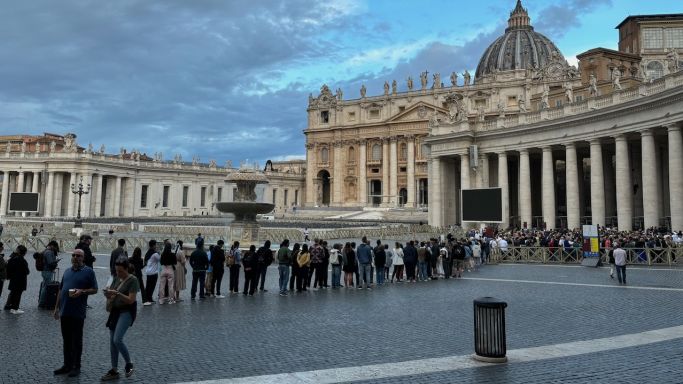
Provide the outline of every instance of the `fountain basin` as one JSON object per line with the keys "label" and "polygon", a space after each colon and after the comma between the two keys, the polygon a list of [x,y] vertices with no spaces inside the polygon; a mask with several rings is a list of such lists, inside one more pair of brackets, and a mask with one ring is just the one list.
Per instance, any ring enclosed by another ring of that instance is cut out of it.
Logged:
{"label": "fountain basin", "polygon": [[256,222],[256,215],[268,213],[274,209],[275,204],[246,201],[239,201],[237,202],[219,202],[215,203],[216,209],[224,213],[231,213],[235,215],[235,222]]}

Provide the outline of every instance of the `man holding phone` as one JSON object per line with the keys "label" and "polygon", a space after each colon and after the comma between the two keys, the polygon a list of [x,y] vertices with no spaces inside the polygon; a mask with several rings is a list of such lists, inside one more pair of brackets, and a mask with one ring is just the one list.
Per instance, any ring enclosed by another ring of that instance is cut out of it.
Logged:
{"label": "man holding phone", "polygon": [[69,377],[75,377],[80,375],[84,322],[86,315],[87,296],[97,293],[98,287],[96,277],[93,269],[85,265],[84,260],[85,252],[81,249],[75,249],[71,257],[72,267],[66,270],[63,275],[53,315],[56,320],[60,320],[63,343],[64,365],[54,371],[55,375],[68,374]]}

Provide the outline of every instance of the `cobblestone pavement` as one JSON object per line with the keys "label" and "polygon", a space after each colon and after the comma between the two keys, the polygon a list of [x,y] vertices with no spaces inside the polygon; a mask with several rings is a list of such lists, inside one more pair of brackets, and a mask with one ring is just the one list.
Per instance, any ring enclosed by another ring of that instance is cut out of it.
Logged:
{"label": "cobblestone pavement", "polygon": [[[482,296],[492,296],[506,301],[507,345],[509,350],[608,337],[683,325],[683,270],[628,268],[629,288],[621,287],[608,276],[607,269],[567,266],[492,265],[470,273],[463,280],[443,280],[412,284],[389,284],[371,291],[348,289],[314,291],[282,297],[277,296],[277,268],[271,267],[268,272],[267,292],[253,297],[238,295],[198,302],[189,301],[189,291],[182,292],[186,301],[173,305],[140,307],[137,321],[125,337],[136,367],[136,374],[125,382],[181,382],[254,376],[462,355],[473,354],[472,299]],[[389,383],[477,382],[564,383],[602,382],[680,382],[683,375],[683,339],[683,338],[636,347],[570,357],[474,368],[374,380]],[[28,289],[22,298],[23,316],[0,311],[0,382],[96,382],[109,368],[109,335],[105,325],[107,315],[102,295],[91,296],[86,326],[82,376],[77,380],[52,377],[52,371],[62,363],[59,323],[51,318],[50,312],[36,309],[40,275],[32,269]],[[108,256],[99,255],[96,268],[99,284],[104,285],[108,277]],[[7,295],[6,289],[2,297],[3,305]]]}

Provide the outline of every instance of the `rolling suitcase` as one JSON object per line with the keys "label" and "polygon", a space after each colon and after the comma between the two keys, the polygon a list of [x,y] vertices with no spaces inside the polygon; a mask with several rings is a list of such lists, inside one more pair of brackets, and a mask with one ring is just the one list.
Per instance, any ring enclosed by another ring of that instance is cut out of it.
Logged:
{"label": "rolling suitcase", "polygon": [[[47,283],[47,285],[44,296],[42,302],[39,302],[39,307],[45,309],[51,310],[55,308],[58,293],[60,284],[58,280],[59,270],[60,269],[56,269],[54,273],[53,281]],[[43,283],[41,283],[41,291],[43,287]]]}

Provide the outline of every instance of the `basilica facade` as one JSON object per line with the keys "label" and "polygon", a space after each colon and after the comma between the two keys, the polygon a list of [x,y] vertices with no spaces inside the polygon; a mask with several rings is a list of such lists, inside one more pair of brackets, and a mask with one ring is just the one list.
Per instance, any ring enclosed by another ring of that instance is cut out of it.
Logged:
{"label": "basilica facade", "polygon": [[508,19],[508,29],[484,51],[473,77],[469,72],[445,74],[423,72],[418,79],[406,78],[406,90],[399,93],[396,80],[386,81],[382,95],[368,96],[364,84],[360,90],[360,98],[345,100],[341,90],[334,92],[325,84],[317,97],[309,96],[306,136],[306,206],[388,207],[428,208],[430,225],[460,224],[460,190],[474,188],[501,187],[503,198],[503,226],[547,228],[574,227],[589,223],[630,228],[660,226],[683,230],[683,151],[680,126],[683,121],[683,72],[679,54],[683,53],[683,14],[628,16],[619,26],[619,50],[595,48],[578,55],[579,67],[570,66],[553,42],[533,28],[527,11],[518,0]]}

